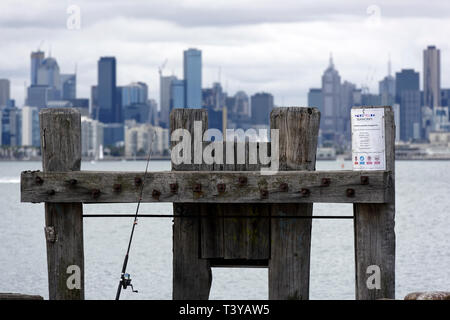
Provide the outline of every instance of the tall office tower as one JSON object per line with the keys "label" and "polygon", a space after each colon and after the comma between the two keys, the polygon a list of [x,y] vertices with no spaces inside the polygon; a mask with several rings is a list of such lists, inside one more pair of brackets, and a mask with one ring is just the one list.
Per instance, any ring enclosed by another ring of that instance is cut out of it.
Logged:
{"label": "tall office tower", "polygon": [[101,57],[98,63],[98,71],[97,94],[97,106],[98,110],[93,115],[99,114],[97,120],[104,123],[121,123],[121,111],[117,102],[116,72],[116,61],[115,57]]}
{"label": "tall office tower", "polygon": [[424,99],[424,105],[429,107],[434,108],[441,105],[440,80],[440,50],[433,46],[428,46],[423,52],[423,77]]}
{"label": "tall office tower", "polygon": [[61,74],[60,78],[61,80],[61,91],[62,99],[65,100],[76,99],[76,74]]}
{"label": "tall office tower", "polygon": [[7,79],[0,79],[0,107],[4,107],[6,106],[8,101],[10,98],[10,81]]}
{"label": "tall office tower", "polygon": [[403,141],[408,141],[412,139],[419,139],[422,135],[422,121],[420,97],[419,78],[419,73],[414,71],[413,69],[402,69],[401,71],[396,73],[396,101],[400,106],[400,139]]}
{"label": "tall office tower", "polygon": [[31,146],[40,147],[40,137],[39,116],[39,112],[37,107],[24,106],[22,109],[22,146]]}
{"label": "tall office tower", "polygon": [[170,110],[176,109],[179,108],[184,108],[186,104],[185,99],[185,82],[186,81],[182,80],[175,79],[171,81],[171,87],[170,91],[171,95],[170,102]]}
{"label": "tall office tower", "polygon": [[61,88],[60,69],[56,59],[52,58],[53,57],[48,57],[42,61],[38,68],[37,73],[37,85],[45,85],[58,90]]}
{"label": "tall office tower", "polygon": [[321,116],[323,120],[320,125],[322,132],[323,141],[337,142],[339,134],[343,134],[343,128],[344,126],[340,112],[341,110],[341,79],[338,72],[335,67],[331,56],[330,58],[329,65],[322,77],[323,114]]}
{"label": "tall office tower", "polygon": [[234,113],[239,115],[250,116],[250,105],[248,95],[243,91],[238,91],[234,96],[234,108],[229,111],[230,113]]}
{"label": "tall office tower", "polygon": [[263,92],[261,93],[257,93],[251,96],[251,105],[252,123],[256,125],[269,125],[270,119],[270,114],[274,106],[274,99],[272,94]]}
{"label": "tall office tower", "polygon": [[323,112],[323,102],[322,89],[320,88],[310,88],[308,92],[308,106],[311,107],[316,107],[322,114]]}
{"label": "tall office tower", "polygon": [[[174,76],[164,76],[160,75],[160,125],[164,128],[169,128],[169,117],[171,110],[171,91],[172,81],[178,79]],[[184,105],[180,108],[184,108]],[[183,93],[184,96],[184,90]]]}
{"label": "tall office tower", "polygon": [[31,77],[30,85],[37,85],[38,83],[38,69],[45,57],[45,56],[44,52],[40,51],[32,52],[31,55],[30,77]]}
{"label": "tall office tower", "polygon": [[350,122],[351,120],[350,115],[351,109],[355,104],[354,97],[354,93],[356,89],[356,85],[348,81],[344,81],[341,86],[341,101],[340,105],[341,107],[339,112],[342,119],[342,128],[346,141],[351,141],[351,126]]}
{"label": "tall office tower", "polygon": [[382,79],[384,80],[379,81],[379,93],[381,97],[381,104],[384,105],[393,105],[395,100],[395,80],[393,76],[391,74],[391,63],[389,59],[388,66],[388,74],[387,76]]}
{"label": "tall office tower", "polygon": [[135,82],[125,86],[121,87],[122,105],[123,108],[130,105],[140,103],[147,103],[148,97],[148,87],[146,83],[142,82]]}
{"label": "tall office tower", "polygon": [[184,51],[184,69],[185,91],[185,108],[202,108],[202,55],[200,50],[192,49],[192,48]]}

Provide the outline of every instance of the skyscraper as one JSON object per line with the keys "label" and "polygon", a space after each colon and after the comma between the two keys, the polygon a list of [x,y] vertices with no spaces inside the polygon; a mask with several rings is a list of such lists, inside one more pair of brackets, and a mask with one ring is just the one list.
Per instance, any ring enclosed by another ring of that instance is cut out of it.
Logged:
{"label": "skyscraper", "polygon": [[322,114],[323,112],[323,102],[322,89],[320,88],[310,88],[308,94],[308,106],[311,107],[316,107]]}
{"label": "skyscraper", "polygon": [[[163,128],[168,128],[169,124],[169,116],[171,109],[171,91],[172,81],[177,79],[175,76],[164,76],[160,75],[160,123]],[[184,86],[183,88],[183,97],[184,95]],[[183,103],[182,108],[184,108],[184,102]],[[183,100],[184,101],[184,97]]]}
{"label": "skyscraper", "polygon": [[330,58],[329,65],[322,77],[323,112],[321,124],[320,124],[324,141],[329,140],[336,141],[339,134],[343,134],[343,130],[344,124],[340,113],[341,109],[341,79],[339,73],[335,68],[331,55]]}
{"label": "skyscraper", "polygon": [[274,106],[274,99],[272,94],[263,92],[261,93],[257,93],[251,96],[251,113],[252,123],[256,125],[269,125],[270,119],[270,114]]}
{"label": "skyscraper", "polygon": [[202,108],[202,54],[200,50],[192,49],[192,48],[184,51],[184,69],[185,91],[185,108]]}
{"label": "skyscraper", "polygon": [[170,106],[170,110],[176,109],[178,108],[182,108],[186,105],[185,98],[185,81],[183,80],[179,80],[175,78],[171,82],[171,87],[170,94],[171,92]]}
{"label": "skyscraper", "polygon": [[121,123],[121,113],[120,106],[117,102],[116,73],[116,61],[115,57],[101,57],[98,63],[98,69],[97,100],[97,109],[94,113],[95,119],[96,119],[104,123]]}
{"label": "skyscraper", "polygon": [[424,98],[424,105],[429,107],[434,108],[441,105],[440,80],[440,51],[434,46],[428,46],[423,52],[423,76]]}
{"label": "skyscraper", "polygon": [[388,72],[387,76],[382,79],[384,80],[379,81],[379,93],[381,97],[381,104],[384,105],[393,105],[395,98],[395,80],[393,76],[391,74],[391,64],[389,60],[388,65]]}
{"label": "skyscraper", "polygon": [[38,74],[38,69],[45,57],[45,53],[39,50],[31,53],[31,57],[30,74],[30,85],[36,85],[38,84],[37,80]]}
{"label": "skyscraper", "polygon": [[419,139],[423,135],[421,134],[422,122],[420,97],[419,78],[419,73],[414,71],[413,69],[402,69],[401,72],[396,72],[396,101],[400,106],[400,140],[407,141],[411,139]]}
{"label": "skyscraper", "polygon": [[7,79],[0,79],[0,107],[4,107],[6,106],[8,101],[10,98],[10,81]]}
{"label": "skyscraper", "polygon": [[63,100],[77,99],[76,98],[76,74],[61,74],[60,78],[61,80],[61,95]]}

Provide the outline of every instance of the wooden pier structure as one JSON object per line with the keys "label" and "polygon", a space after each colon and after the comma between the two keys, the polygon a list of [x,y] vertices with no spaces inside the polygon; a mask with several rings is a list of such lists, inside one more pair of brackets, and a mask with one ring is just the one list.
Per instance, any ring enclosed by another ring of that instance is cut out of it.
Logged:
{"label": "wooden pier structure", "polygon": [[[106,172],[80,171],[81,159],[81,132],[80,113],[74,109],[43,109],[40,113],[40,124],[43,171],[26,171],[21,174],[21,202],[45,203],[45,213],[49,290],[49,299],[84,299],[83,204],[139,202],[140,185],[144,184],[142,202],[172,202],[174,214],[173,233],[173,299],[208,299],[212,280],[211,267],[267,267],[269,271],[269,299],[309,299],[310,262],[313,203],[353,203],[356,299],[395,299],[395,233],[394,116],[391,107],[363,107],[384,109],[384,130],[386,157],[386,170],[374,171],[315,171],[320,112],[315,108],[286,107],[274,109],[270,116],[270,129],[279,129],[279,171],[269,175],[261,174],[262,164],[246,157],[244,162],[217,164],[172,164],[172,172],[149,172],[143,182],[144,172]],[[170,116],[170,130],[185,129],[195,135],[194,121],[200,121],[204,132],[208,127],[207,111],[203,109],[174,109]],[[78,266],[81,276],[79,289],[67,285],[71,266]],[[375,287],[369,282],[378,270],[379,284]],[[252,144],[257,142],[246,142],[243,147],[248,151]],[[223,153],[231,152],[224,142]],[[200,145],[200,152],[209,144],[204,143]],[[199,148],[193,140],[192,148]],[[239,147],[235,142],[234,151]]]}

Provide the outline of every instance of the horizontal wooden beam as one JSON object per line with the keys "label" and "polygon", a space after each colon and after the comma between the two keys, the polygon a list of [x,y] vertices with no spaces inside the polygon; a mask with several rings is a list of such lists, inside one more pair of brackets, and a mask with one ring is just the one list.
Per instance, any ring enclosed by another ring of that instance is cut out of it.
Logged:
{"label": "horizontal wooden beam", "polygon": [[[310,203],[314,202],[337,203],[387,203],[391,198],[391,174],[386,171],[281,171],[272,175],[263,175],[258,171],[168,171],[163,172],[148,172],[143,191],[142,202],[208,203]],[[27,171],[21,173],[21,201],[37,203],[41,202],[121,203],[137,202],[144,177],[144,172],[103,172],[91,171],[51,172]]]}

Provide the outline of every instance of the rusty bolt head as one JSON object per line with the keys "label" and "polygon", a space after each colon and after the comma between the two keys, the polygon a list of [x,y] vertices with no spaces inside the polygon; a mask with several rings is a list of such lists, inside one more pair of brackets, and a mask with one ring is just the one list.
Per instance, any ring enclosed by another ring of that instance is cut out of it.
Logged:
{"label": "rusty bolt head", "polygon": [[240,186],[245,186],[247,183],[247,177],[244,176],[240,176],[238,180]]}
{"label": "rusty bolt head", "polygon": [[178,184],[176,183],[171,183],[170,185],[170,189],[171,193],[175,194],[176,193],[178,192]]}
{"label": "rusty bolt head", "polygon": [[51,189],[47,191],[47,195],[51,195],[50,196],[55,194],[55,190]]}
{"label": "rusty bolt head", "polygon": [[355,190],[350,188],[346,190],[346,193],[347,197],[354,197],[355,195]]}
{"label": "rusty bolt head", "polygon": [[117,183],[113,185],[113,190],[116,192],[120,192],[122,188],[122,185],[118,183]]}
{"label": "rusty bolt head", "polygon": [[366,185],[369,184],[369,177],[367,176],[361,176],[360,179],[362,185]]}
{"label": "rusty bolt head", "polygon": [[268,190],[266,189],[260,189],[260,194],[262,199],[267,199],[269,194]]}
{"label": "rusty bolt head", "polygon": [[226,188],[226,185],[224,183],[220,183],[218,184],[217,185],[217,189],[219,193],[221,193],[225,192]]}
{"label": "rusty bolt head", "polygon": [[201,192],[201,188],[202,188],[201,184],[198,183],[194,185],[193,190],[195,192]]}
{"label": "rusty bolt head", "polygon": [[77,180],[75,179],[70,179],[69,182],[69,184],[73,186],[77,184]]}
{"label": "rusty bolt head", "polygon": [[158,190],[154,189],[152,192],[152,197],[155,198],[159,198],[161,194],[162,193]]}
{"label": "rusty bolt head", "polygon": [[36,176],[35,179],[36,184],[41,185],[43,184],[43,180],[40,176]]}
{"label": "rusty bolt head", "polygon": [[322,178],[321,181],[321,186],[323,187],[327,187],[329,186],[331,182],[330,178]]}
{"label": "rusty bolt head", "polygon": [[140,177],[136,177],[134,178],[135,186],[140,186],[142,183],[142,179]]}
{"label": "rusty bolt head", "polygon": [[94,199],[99,197],[100,195],[100,190],[96,189],[94,189],[91,191],[91,195]]}
{"label": "rusty bolt head", "polygon": [[305,188],[302,188],[301,191],[301,193],[303,197],[308,197],[310,194],[310,190]]}
{"label": "rusty bolt head", "polygon": [[287,183],[281,183],[279,187],[280,191],[282,192],[286,192],[290,189],[289,188]]}

